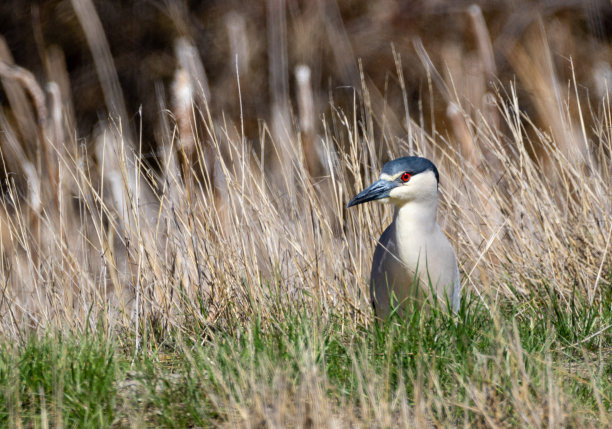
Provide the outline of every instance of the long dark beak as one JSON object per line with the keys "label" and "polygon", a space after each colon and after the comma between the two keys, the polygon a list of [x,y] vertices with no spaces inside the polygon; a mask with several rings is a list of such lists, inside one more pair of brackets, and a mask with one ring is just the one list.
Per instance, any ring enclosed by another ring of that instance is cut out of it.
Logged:
{"label": "long dark beak", "polygon": [[357,195],[348,203],[347,208],[370,201],[381,199],[389,196],[389,192],[395,187],[398,186],[394,183],[382,179],[375,182]]}

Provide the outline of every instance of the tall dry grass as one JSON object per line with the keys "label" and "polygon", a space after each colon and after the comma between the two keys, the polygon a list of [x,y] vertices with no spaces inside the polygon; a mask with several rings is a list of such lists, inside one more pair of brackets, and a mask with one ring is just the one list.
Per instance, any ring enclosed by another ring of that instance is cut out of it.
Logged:
{"label": "tall dry grass", "polygon": [[[164,141],[154,159],[143,159],[137,134],[125,126],[123,108],[100,123],[91,141],[77,141],[69,128],[74,121],[50,83],[47,95],[29,72],[5,61],[0,71],[17,124],[3,116],[2,153],[7,176],[2,215],[3,327],[10,333],[51,323],[83,326],[103,316],[122,325],[153,313],[176,325],[187,309],[202,317],[197,301],[206,301],[208,323],[235,311],[248,318],[250,303],[264,299],[269,282],[283,288],[293,299],[308,297],[317,308],[354,312],[357,318],[369,318],[366,284],[370,254],[380,231],[390,219],[390,210],[375,205],[348,212],[344,207],[350,196],[370,182],[386,160],[410,153],[430,157],[442,171],[440,221],[457,248],[464,286],[489,301],[503,295],[518,299],[545,284],[554,288],[565,301],[571,293],[579,293],[592,302],[608,284],[605,275],[610,263],[610,117],[608,96],[584,106],[575,80],[561,86],[548,60],[550,51],[539,33],[528,47],[518,47],[513,57],[523,84],[533,87],[534,103],[551,128],[539,129],[523,111],[514,84],[490,86],[491,66],[483,66],[479,84],[466,83],[475,79],[464,58],[449,58],[445,76],[430,68],[447,104],[449,131],[442,134],[425,129],[409,113],[376,108],[370,86],[363,80],[350,111],[337,106],[313,129],[308,83],[300,83],[299,115],[276,130],[263,123],[257,144],[244,137],[241,118],[228,118],[209,109],[202,68],[195,52],[183,38],[176,46],[180,66],[168,101],[159,93],[159,129]],[[110,58],[100,54],[100,77],[112,66]],[[400,135],[391,134],[390,122],[401,123],[400,117],[407,118]],[[401,58],[396,54],[399,83],[403,80]],[[23,147],[27,129],[34,147]],[[484,47],[480,64],[491,63]],[[109,101],[122,97],[108,88]],[[423,57],[427,55],[420,44],[417,50]],[[312,177],[318,167],[324,174]],[[434,66],[424,57],[425,68]],[[295,72],[302,77],[307,67]]]}
{"label": "tall dry grass", "polygon": [[[519,81],[497,82],[493,50],[479,7],[468,10],[480,45],[470,56],[451,42],[441,52],[446,68],[436,67],[420,41],[414,40],[414,49],[429,77],[429,93],[441,94],[440,108],[447,113],[444,123],[422,119],[431,112],[390,109],[383,94],[361,73],[360,86],[347,89],[351,105],[330,104],[328,115],[315,115],[307,65],[295,70],[298,87],[297,110],[291,110],[286,46],[270,44],[271,121],[261,121],[257,140],[246,137],[243,116],[227,117],[212,97],[199,53],[186,38],[176,41],[177,70],[169,93],[158,87],[158,152],[143,155],[138,120],[129,121],[105,38],[91,1],[72,0],[94,56],[108,111],[90,138],[75,138],[75,116],[61,78],[67,74],[57,58],[45,79],[13,64],[7,48],[1,51],[0,75],[9,106],[0,116],[0,145],[5,178],[0,215],[1,334],[16,339],[48,326],[81,330],[93,326],[134,333],[137,349],[146,325],[154,325],[190,336],[189,322],[219,329],[257,317],[267,321],[279,317],[278,307],[300,305],[326,317],[341,315],[347,323],[366,327],[372,320],[367,284],[370,260],[376,241],[392,215],[390,208],[371,204],[347,212],[346,201],[375,178],[385,160],[410,154],[425,156],[435,161],[441,173],[439,221],[456,247],[464,290],[475,295],[492,313],[507,300],[532,304],[528,297],[547,287],[568,307],[576,294],[592,304],[610,287],[612,215],[612,116],[607,88],[601,97],[584,99],[578,79],[560,82],[545,33],[539,26],[508,54]],[[364,374],[362,405],[353,414],[372,413],[373,420],[390,423],[399,417],[428,423],[426,407],[446,406],[425,396],[399,412],[389,400],[376,404],[380,386],[369,385]],[[318,373],[302,386],[328,416],[338,416],[338,410],[324,402]],[[226,94],[242,103],[240,86],[252,72],[237,55],[234,64],[236,91]],[[247,50],[239,17],[234,16],[226,22],[237,53]],[[270,1],[271,40],[286,37],[286,21]],[[394,48],[396,95],[407,100],[401,51]],[[236,421],[266,411],[265,401],[234,417]],[[473,397],[484,408],[491,397],[475,389]],[[523,97],[528,97],[538,119],[522,110]],[[275,392],[263,392],[261,397],[277,397]],[[519,96],[517,85],[529,91]],[[569,63],[570,74],[580,66]],[[555,415],[562,416],[562,401]],[[306,412],[291,409],[291,416]],[[274,387],[283,390],[282,379]]]}

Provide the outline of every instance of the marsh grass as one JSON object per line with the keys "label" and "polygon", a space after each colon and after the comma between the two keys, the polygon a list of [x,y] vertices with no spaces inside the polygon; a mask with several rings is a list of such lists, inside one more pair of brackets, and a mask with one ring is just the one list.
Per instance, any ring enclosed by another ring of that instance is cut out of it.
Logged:
{"label": "marsh grass", "polygon": [[350,324],[343,315],[314,313],[306,308],[290,307],[266,321],[257,317],[230,330],[189,326],[190,338],[179,331],[169,332],[134,356],[129,337],[89,333],[31,336],[19,345],[2,344],[0,378],[2,387],[1,425],[18,422],[25,426],[153,426],[176,427],[223,425],[287,427],[291,426],[384,425],[405,424],[492,426],[594,426],[608,418],[612,401],[611,336],[593,334],[610,327],[612,298],[609,293],[594,305],[577,302],[569,308],[557,307],[554,297],[545,292],[532,303],[506,305],[488,312],[476,296],[465,296],[457,316],[434,306],[425,311],[416,310],[407,318],[396,317],[368,326]]}
{"label": "marsh grass", "polygon": [[[433,113],[395,109],[362,72],[348,103],[329,97],[329,105],[313,126],[313,112],[291,111],[281,48],[270,48],[275,74],[270,121],[260,120],[257,135],[246,135],[244,116],[230,117],[211,101],[197,50],[186,40],[177,41],[178,68],[169,96],[158,90],[157,153],[143,153],[142,135],[123,111],[112,62],[99,22],[87,25],[96,16],[92,2],[76,0],[83,30],[96,49],[96,68],[108,86],[108,116],[100,120],[93,135],[77,140],[71,110],[45,94],[32,74],[12,63],[2,51],[0,74],[10,108],[0,114],[2,159],[5,176],[0,214],[0,425],[13,427],[86,426],[392,427],[457,426],[508,427],[603,427],[612,422],[612,138],[612,116],[607,92],[596,100],[584,96],[570,64],[572,80],[561,86],[543,33],[534,30],[510,55],[524,94],[515,82],[494,82],[491,66],[476,73],[451,50],[445,50],[446,72],[440,73],[418,39],[413,44],[430,78],[427,98],[437,94],[446,118],[438,124]],[[385,161],[408,153],[427,156],[437,164],[441,177],[438,219],[457,250],[464,292],[460,311],[454,316],[439,303],[376,323],[369,300],[367,280],[375,242],[392,217],[390,208],[372,204],[345,210],[347,200],[373,180]],[[400,55],[393,49],[397,75],[387,91],[408,100]],[[310,109],[308,80],[301,76],[301,110]],[[476,64],[495,64],[484,43]],[[486,37],[481,14],[470,9],[480,37]],[[524,109],[520,95],[529,98],[540,123]],[[237,63],[236,86],[249,79]],[[287,25],[273,11],[274,25]]]}

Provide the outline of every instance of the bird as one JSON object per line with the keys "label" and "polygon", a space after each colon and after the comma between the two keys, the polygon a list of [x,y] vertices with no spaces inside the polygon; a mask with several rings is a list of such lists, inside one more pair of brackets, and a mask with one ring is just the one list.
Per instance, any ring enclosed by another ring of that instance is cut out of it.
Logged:
{"label": "bird", "polygon": [[437,168],[429,159],[415,156],[406,156],[387,162],[383,167],[379,179],[359,193],[348,203],[347,208],[372,201],[395,205],[393,220],[380,237],[373,256],[370,279],[370,296],[376,316],[381,319],[387,317],[394,311],[404,314],[408,302],[413,298],[420,302],[423,296],[431,291],[440,300],[444,302],[448,299],[454,314],[460,309],[461,287],[456,255],[453,247],[437,222],[439,175]]}

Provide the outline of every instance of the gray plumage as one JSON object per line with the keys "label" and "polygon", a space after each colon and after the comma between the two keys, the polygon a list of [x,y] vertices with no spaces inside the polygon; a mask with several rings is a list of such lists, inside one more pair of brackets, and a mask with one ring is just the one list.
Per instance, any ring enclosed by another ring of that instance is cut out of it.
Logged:
{"label": "gray plumage", "polygon": [[350,201],[347,207],[375,200],[396,205],[393,221],[384,231],[374,252],[370,280],[370,293],[378,317],[385,317],[396,305],[402,310],[406,302],[412,297],[419,299],[431,290],[443,302],[447,296],[454,312],[458,310],[460,303],[461,288],[458,268],[454,250],[436,220],[438,196],[439,173],[434,164],[425,158],[417,157],[403,157],[384,164],[379,180],[361,192]]}

